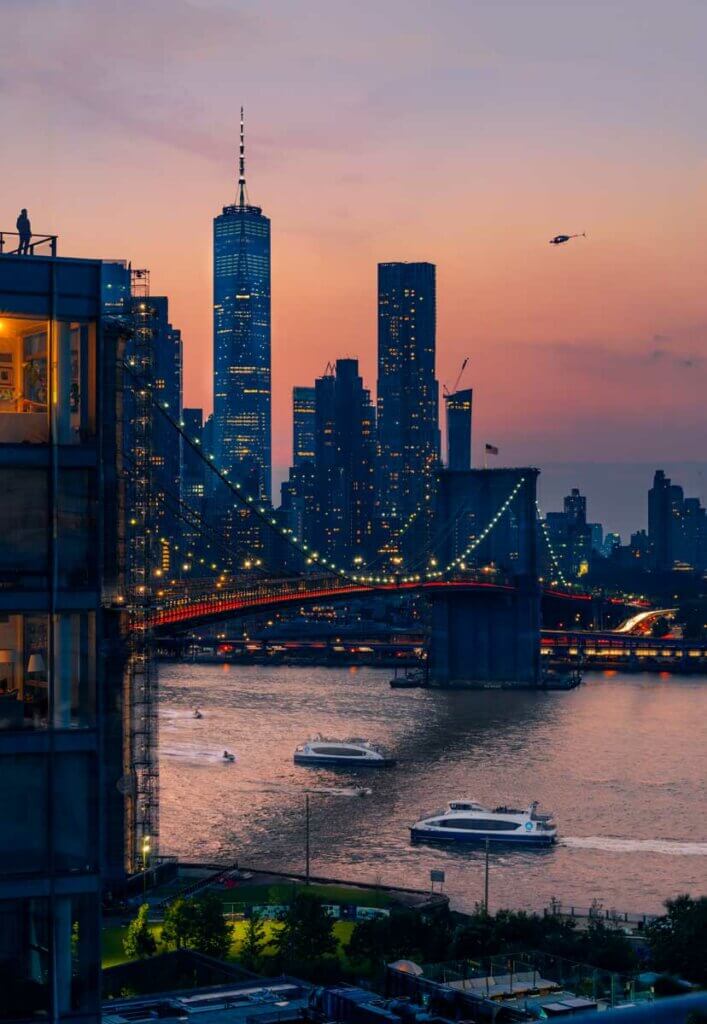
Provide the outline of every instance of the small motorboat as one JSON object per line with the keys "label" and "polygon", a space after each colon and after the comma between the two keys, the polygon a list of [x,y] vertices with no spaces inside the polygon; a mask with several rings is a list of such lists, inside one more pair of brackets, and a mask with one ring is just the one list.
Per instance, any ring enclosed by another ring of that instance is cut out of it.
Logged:
{"label": "small motorboat", "polygon": [[405,689],[426,688],[427,682],[425,671],[421,668],[407,668],[400,674],[396,665],[395,672],[389,683],[390,687],[394,689]]}
{"label": "small motorboat", "polygon": [[525,810],[502,806],[491,810],[474,801],[468,800],[456,800],[449,803],[446,810],[422,817],[410,829],[412,840],[430,840],[463,843],[484,843],[488,841],[497,844],[524,846],[548,846],[555,842],[558,832],[552,814],[541,814],[537,812],[538,802],[533,802]]}
{"label": "small motorboat", "polygon": [[236,759],[234,754],[224,750],[222,757],[223,762],[235,762]]}
{"label": "small motorboat", "polygon": [[192,717],[195,719],[202,719],[203,715],[202,714],[198,708],[194,709]]}
{"label": "small motorboat", "polygon": [[330,739],[318,735],[295,748],[293,760],[296,765],[316,766],[388,767],[395,764],[395,760],[386,754],[383,750],[364,739],[356,738],[346,740]]}

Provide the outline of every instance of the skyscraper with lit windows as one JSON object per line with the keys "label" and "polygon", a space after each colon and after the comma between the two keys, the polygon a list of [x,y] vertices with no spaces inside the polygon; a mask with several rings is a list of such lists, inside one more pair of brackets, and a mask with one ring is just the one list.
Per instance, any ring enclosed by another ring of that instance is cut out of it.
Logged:
{"label": "skyscraper with lit windows", "polygon": [[393,262],[378,264],[378,415],[380,522],[381,526],[380,549],[394,561],[403,549],[418,550],[430,528],[435,477],[440,455],[440,437],[438,419],[438,383],[435,376],[436,322],[436,295],[435,266],[428,262],[414,263]]}
{"label": "skyscraper with lit windows", "polygon": [[[246,190],[243,111],[241,111],[240,157],[236,200],[214,219],[213,245],[214,261],[214,451],[216,463],[235,482],[241,482],[244,492],[269,501],[271,490],[271,300],[270,221],[259,207],[250,204]],[[257,542],[258,529],[251,516],[245,516],[224,496],[221,501],[225,531],[228,540],[236,547],[247,547]]]}
{"label": "skyscraper with lit windows", "polygon": [[293,466],[298,466],[308,462],[313,462],[315,455],[315,387],[294,386],[293,394]]}

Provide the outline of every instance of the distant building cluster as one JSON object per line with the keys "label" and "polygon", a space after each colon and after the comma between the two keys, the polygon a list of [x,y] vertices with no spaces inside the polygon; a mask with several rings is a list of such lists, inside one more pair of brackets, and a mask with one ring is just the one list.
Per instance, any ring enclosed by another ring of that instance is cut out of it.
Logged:
{"label": "distant building cluster", "polygon": [[[206,467],[202,454],[248,499],[267,509],[279,528],[348,571],[375,561],[380,570],[401,570],[430,545],[437,473],[441,467],[438,383],[436,377],[436,271],[430,262],[387,262],[378,266],[378,371],[376,403],[361,377],[356,359],[335,359],[317,380],[293,388],[293,453],[288,478],[281,486],[280,507],[274,508],[271,495],[271,304],[270,221],[261,208],[250,203],[246,188],[243,125],[236,200],[213,219],[213,414],[207,417],[201,408],[183,408],[181,333],[171,326],[167,298],[150,296],[142,286],[144,280],[125,262],[107,262],[104,283],[104,310],[109,317],[141,317],[143,329],[128,346],[128,356],[152,384],[165,416],[156,418],[151,439],[152,499],[157,527],[152,560],[171,577],[213,564],[231,571],[256,570],[269,564],[287,565],[298,556],[272,534]],[[468,389],[444,394],[448,420],[448,466],[455,470],[470,469],[472,392]],[[152,352],[147,367],[134,349],[149,329]],[[127,399],[125,413],[127,423],[140,426],[139,408]],[[185,437],[175,440],[174,421],[180,424]]]}
{"label": "distant building cluster", "polygon": [[[440,436],[438,422],[438,385],[435,374],[436,318],[435,267],[429,263],[383,263],[378,267],[378,374],[376,407],[362,380],[356,359],[337,359],[312,386],[293,388],[293,458],[288,480],[282,484],[281,514],[283,523],[310,544],[318,544],[339,564],[350,568],[376,559],[387,568],[400,566],[429,541],[435,480],[440,464]],[[470,464],[471,416],[466,420],[469,438],[466,469]]]}
{"label": "distant building cluster", "polygon": [[685,497],[681,486],[672,483],[663,470],[657,470],[647,496],[648,514],[648,530],[635,531],[624,545],[616,533],[604,533],[602,524],[587,522],[587,499],[575,487],[564,499],[563,512],[548,511],[540,525],[540,534],[546,538],[546,543],[540,547],[546,577],[573,580],[588,574],[612,572],[617,575],[640,572],[659,574],[680,572],[700,575],[707,572],[707,511],[697,497]]}

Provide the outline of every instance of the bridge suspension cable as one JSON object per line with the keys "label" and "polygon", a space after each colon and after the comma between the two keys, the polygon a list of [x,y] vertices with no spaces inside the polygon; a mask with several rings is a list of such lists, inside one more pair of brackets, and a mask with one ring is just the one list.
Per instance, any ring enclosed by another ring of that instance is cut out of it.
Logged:
{"label": "bridge suspension cable", "polygon": [[544,517],[537,501],[536,502],[536,509],[537,517],[541,527],[541,531],[548,549],[551,561],[555,568],[560,582],[563,586],[571,586],[570,582],[565,578],[559,561],[553,547],[549,534],[546,521]]}
{"label": "bridge suspension cable", "polygon": [[485,528],[476,536],[472,539],[462,553],[447,564],[444,569],[428,574],[428,576],[439,577],[447,574],[455,568],[459,568],[464,561],[486,539],[509,508],[517,496],[525,482],[525,477],[521,477]]}
{"label": "bridge suspension cable", "polygon": [[[218,535],[215,527],[209,525],[201,514],[180,496],[176,496],[173,489],[165,488],[164,493],[165,501],[174,515],[188,527],[199,532],[200,536],[200,542],[206,550],[213,553],[215,549],[220,549],[223,555],[231,555],[228,547]],[[196,554],[185,547],[180,548],[180,544],[172,543],[171,548],[176,552],[185,553],[188,558],[196,558]],[[208,566],[213,572],[230,572],[227,566],[222,565],[209,561]],[[123,457],[125,462],[136,470],[137,466],[130,453],[123,451]],[[198,564],[206,566],[207,560],[199,557]]]}
{"label": "bridge suspension cable", "polygon": [[[242,493],[242,484],[238,481],[232,482],[228,477],[228,471],[220,469],[214,462],[214,453],[204,453],[199,441],[190,437],[179,423],[155,396],[150,383],[142,378],[128,360],[123,362],[124,369],[148,394],[152,403],[193,452],[229,490],[240,504],[256,517],[272,532],[284,540],[307,561],[322,566],[329,572],[342,579],[373,587],[378,584],[390,584],[398,582],[412,582],[420,579],[421,574],[410,574],[406,576],[374,575],[365,572],[351,573],[337,566],[330,560],[322,556],[307,543],[294,536],[291,529],[279,526],[270,509],[253,496]],[[427,579],[439,578],[460,567],[466,558],[486,539],[513,502],[525,481],[523,476],[513,488],[506,499],[484,529],[470,541],[462,553],[442,569],[424,573]],[[449,530],[454,524],[447,523],[444,530]]]}
{"label": "bridge suspension cable", "polygon": [[124,361],[123,367],[149,395],[154,406],[178,433],[194,452],[229,490],[241,505],[245,507],[271,531],[283,539],[304,558],[324,567],[330,572],[339,577],[361,583],[393,583],[395,578],[350,574],[322,556],[307,543],[294,536],[289,528],[279,526],[272,514],[260,499],[242,493],[242,485],[239,481],[233,482],[228,478],[228,471],[215,466],[213,453],[204,454],[198,439],[192,439],[155,396],[149,383],[141,378],[129,361]]}

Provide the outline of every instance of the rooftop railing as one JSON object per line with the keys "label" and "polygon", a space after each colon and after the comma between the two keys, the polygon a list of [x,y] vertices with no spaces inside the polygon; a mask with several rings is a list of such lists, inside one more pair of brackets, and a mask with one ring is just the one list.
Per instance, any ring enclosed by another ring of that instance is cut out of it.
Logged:
{"label": "rooftop railing", "polygon": [[57,253],[57,236],[32,233],[27,242],[23,242],[19,232],[7,231],[0,231],[0,255],[48,255],[55,257]]}

